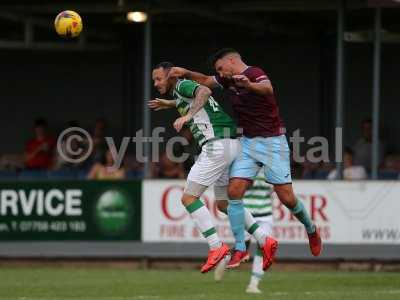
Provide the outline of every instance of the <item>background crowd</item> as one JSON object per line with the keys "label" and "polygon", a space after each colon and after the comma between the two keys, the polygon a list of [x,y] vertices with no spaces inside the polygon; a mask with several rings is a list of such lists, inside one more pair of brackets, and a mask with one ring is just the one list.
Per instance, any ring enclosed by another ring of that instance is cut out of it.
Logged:
{"label": "background crowd", "polygon": [[[85,179],[110,179],[143,178],[143,163],[137,162],[135,153],[128,151],[124,157],[120,168],[111,168],[114,164],[113,151],[118,151],[109,147],[106,141],[108,130],[107,120],[100,118],[96,119],[92,127],[87,129],[93,142],[93,149],[88,159],[78,163],[66,160],[57,149],[57,137],[48,125],[47,119],[37,118],[33,125],[30,139],[25,142],[25,149],[21,149],[21,153],[5,154],[0,155],[0,179],[14,178],[27,179],[34,178]],[[347,180],[361,180],[368,179],[370,175],[372,144],[372,125],[370,119],[364,119],[360,127],[360,137],[353,145],[344,147],[343,160],[343,178]],[[186,153],[188,159],[181,163],[173,162],[165,152],[161,153],[158,161],[153,161],[151,165],[151,177],[156,178],[176,179],[186,177],[200,149],[195,144],[190,131],[186,128],[179,133],[188,141],[187,145],[176,143],[173,150],[176,157],[180,157]],[[306,161],[302,163],[292,161],[292,168],[293,178],[298,179],[331,180],[338,179],[338,174],[334,163],[321,161],[317,162]],[[384,141],[379,141],[380,160],[379,179],[400,179],[400,154],[392,153],[386,149]],[[67,135],[61,144],[62,151],[72,158],[79,157],[79,150],[88,148],[88,141],[72,139],[71,145],[66,145]],[[78,121],[69,121],[64,128],[81,127]]]}

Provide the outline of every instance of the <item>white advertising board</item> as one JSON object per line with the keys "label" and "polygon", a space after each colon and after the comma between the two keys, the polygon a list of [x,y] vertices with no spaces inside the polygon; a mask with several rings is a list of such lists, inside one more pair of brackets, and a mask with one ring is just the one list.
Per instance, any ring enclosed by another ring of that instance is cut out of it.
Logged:
{"label": "white advertising board", "polygon": [[[314,222],[320,227],[323,240],[328,243],[337,244],[400,244],[400,182],[390,181],[340,182],[318,181],[295,181],[293,185],[297,197],[302,201],[309,212]],[[197,231],[191,219],[180,202],[185,182],[181,180],[147,180],[143,182],[142,197],[142,240],[146,242],[174,241],[179,242],[194,242],[205,241]],[[307,236],[304,228],[275,197],[273,206],[274,216],[274,227],[273,236],[281,242],[290,243],[307,243]],[[227,217],[217,211],[212,189],[209,189],[202,198],[209,208],[218,232],[221,238],[228,242],[233,241]]]}

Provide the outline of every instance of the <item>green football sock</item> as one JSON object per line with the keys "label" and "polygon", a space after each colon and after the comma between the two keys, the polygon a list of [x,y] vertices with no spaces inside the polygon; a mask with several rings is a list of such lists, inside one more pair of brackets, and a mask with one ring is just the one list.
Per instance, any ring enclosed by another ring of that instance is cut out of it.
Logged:
{"label": "green football sock", "polygon": [[297,203],[295,207],[291,209],[290,210],[297,219],[304,225],[306,230],[308,234],[314,233],[316,229],[316,227],[313,223],[309,215],[304,206],[300,200],[296,199]]}

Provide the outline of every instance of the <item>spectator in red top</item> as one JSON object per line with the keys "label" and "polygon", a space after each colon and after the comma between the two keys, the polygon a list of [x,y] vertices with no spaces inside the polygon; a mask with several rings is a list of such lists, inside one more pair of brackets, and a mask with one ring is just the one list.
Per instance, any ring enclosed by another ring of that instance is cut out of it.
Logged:
{"label": "spectator in red top", "polygon": [[44,118],[40,118],[35,121],[34,125],[34,129],[35,137],[27,142],[25,148],[25,165],[27,169],[49,169],[53,162],[53,158],[55,146],[56,143],[54,137],[49,136],[47,132],[47,122]]}

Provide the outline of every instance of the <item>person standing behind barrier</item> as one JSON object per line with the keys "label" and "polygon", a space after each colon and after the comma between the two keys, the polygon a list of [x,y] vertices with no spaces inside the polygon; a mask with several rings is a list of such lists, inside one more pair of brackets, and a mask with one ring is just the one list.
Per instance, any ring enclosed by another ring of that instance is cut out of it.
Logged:
{"label": "person standing behind barrier", "polygon": [[41,118],[35,119],[34,128],[35,137],[26,142],[25,148],[25,152],[24,156],[25,162],[25,167],[28,169],[40,169],[45,170],[50,169],[53,163],[55,145],[56,143],[54,138],[48,134],[47,128],[48,128],[46,119]]}

